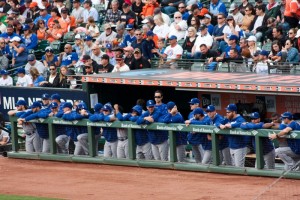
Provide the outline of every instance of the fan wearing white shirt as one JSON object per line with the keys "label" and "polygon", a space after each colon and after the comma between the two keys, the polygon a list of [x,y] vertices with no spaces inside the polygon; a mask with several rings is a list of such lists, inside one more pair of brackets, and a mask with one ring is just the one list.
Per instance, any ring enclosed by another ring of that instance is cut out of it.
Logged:
{"label": "fan wearing white shirt", "polygon": [[16,86],[23,87],[33,87],[33,83],[32,79],[29,75],[25,75],[25,70],[24,68],[20,68],[17,70],[18,78],[16,84]]}
{"label": "fan wearing white shirt", "polygon": [[123,55],[116,55],[116,61],[117,63],[112,71],[112,73],[115,72],[121,72],[130,71],[130,70],[129,66],[124,63],[124,60]]}
{"label": "fan wearing white shirt", "polygon": [[179,12],[175,12],[174,17],[174,21],[170,26],[169,33],[172,33],[172,35],[176,36],[178,41],[184,38],[186,33],[187,27],[188,29],[187,22],[184,20],[182,20],[182,14]]}
{"label": "fan wearing white shirt", "polygon": [[195,55],[200,53],[200,45],[204,44],[210,49],[213,43],[213,39],[211,35],[208,33],[208,29],[206,25],[203,24],[199,27],[200,31],[200,35],[197,37],[191,52],[192,53],[191,57],[195,57]]}
{"label": "fan wearing white shirt", "polygon": [[162,15],[155,15],[153,19],[154,19],[154,22],[156,25],[153,30],[153,33],[157,35],[159,39],[159,40],[164,39],[168,38],[167,37],[168,32],[169,34],[170,27],[166,24],[164,22],[161,16]]}
{"label": "fan wearing white shirt", "polygon": [[13,86],[13,81],[12,77],[8,75],[8,71],[6,70],[1,70],[0,86]]}

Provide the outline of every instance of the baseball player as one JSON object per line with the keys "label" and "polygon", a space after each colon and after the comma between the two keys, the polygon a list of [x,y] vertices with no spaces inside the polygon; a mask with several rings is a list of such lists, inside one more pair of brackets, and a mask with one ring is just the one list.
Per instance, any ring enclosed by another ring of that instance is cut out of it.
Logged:
{"label": "baseball player", "polygon": [[[300,139],[293,139],[287,138],[288,147],[280,147],[275,150],[275,154],[283,161],[285,165],[284,168],[286,170],[299,170],[299,166],[295,166],[296,163],[300,161]],[[286,135],[290,134],[291,131],[296,130],[300,130],[300,126],[298,122],[294,121],[292,113],[288,112],[284,112],[281,116],[283,123],[285,123],[280,126],[281,131],[277,134],[272,134],[268,137],[272,140],[284,137]]]}
{"label": "baseball player", "polygon": [[[33,102],[32,106],[29,107],[32,109],[32,110],[25,113],[19,119],[19,121],[22,121],[24,123],[34,119],[45,118],[47,118],[51,110],[47,108],[43,109],[41,109],[42,105],[38,102]],[[35,123],[36,129],[37,127],[37,132],[39,136],[42,141],[42,152],[45,153],[50,153],[50,143],[49,139],[48,126],[47,124],[39,123]]]}
{"label": "baseball player", "polygon": [[[263,137],[262,139],[263,149],[263,156],[266,168],[267,169],[275,169],[275,150],[273,144],[267,137]],[[254,112],[250,114],[251,121],[252,122],[248,123],[245,122],[241,124],[240,128],[245,130],[252,129],[259,129],[266,128],[263,122],[260,122],[260,116],[258,112]],[[251,137],[253,147],[254,147],[255,150],[255,137]]]}
{"label": "baseball player", "polygon": [[50,109],[49,107],[51,102],[50,101],[50,95],[46,93],[42,95],[42,108],[45,109],[45,108]]}
{"label": "baseball player", "polygon": [[[232,135],[228,135],[228,139],[231,157],[233,166],[240,167],[244,167],[245,163],[245,157],[247,153],[247,145],[250,141],[250,138],[247,136]],[[218,128],[223,129],[239,128],[242,123],[245,122],[245,119],[237,113],[237,106],[234,104],[229,104],[226,108],[226,117],[223,122],[219,125],[217,125]]]}
{"label": "baseball player", "polygon": [[[137,146],[136,149],[136,153],[137,159],[141,159],[152,160],[153,158],[152,150],[151,148],[151,144],[149,141],[148,134],[147,130],[139,129],[135,129],[134,132],[135,141]],[[137,105],[132,108],[132,112],[128,114],[123,117],[123,120],[126,121],[136,122],[137,120],[141,115],[143,111],[141,106],[139,105]]]}
{"label": "baseball player", "polygon": [[[192,146],[192,150],[196,163],[202,163],[203,157],[204,159],[204,153],[202,157],[201,155],[200,145],[202,145],[203,148],[204,141],[207,136],[208,135],[200,133],[190,132],[187,137],[189,144],[193,145]],[[197,108],[193,110],[193,113],[194,117],[190,120],[186,120],[185,122],[186,126],[189,126],[190,124],[199,125],[209,125],[210,123],[210,119],[209,117],[204,115],[204,111],[200,108]]]}
{"label": "baseball player", "polygon": [[[164,115],[163,119],[163,123],[184,123],[184,120],[181,114],[178,112],[176,104],[173,102],[171,101],[167,103],[168,114]],[[177,133],[176,131],[176,148],[177,158],[178,162],[185,162],[185,150],[187,143],[187,133],[178,131]]]}
{"label": "baseball player", "polygon": [[166,103],[165,105],[162,101],[163,97],[163,95],[162,91],[158,90],[157,91],[156,90],[154,94],[155,104],[155,109],[156,107],[158,111],[163,115],[168,113]]}
{"label": "baseball player", "polygon": [[[168,132],[164,131],[148,130],[149,142],[150,140],[153,155],[155,160],[159,160],[166,161],[168,160],[168,152],[169,148],[168,139]],[[155,102],[152,100],[148,100],[146,104],[147,110],[147,111],[142,114],[137,120],[137,124],[150,124],[154,122],[158,122],[161,115],[158,108],[155,107]]]}
{"label": "baseball player", "polygon": [[[230,151],[228,145],[228,139],[226,135],[219,135],[219,146],[220,160],[223,165],[232,165]],[[219,115],[216,111],[215,107],[212,105],[208,105],[206,109],[206,112],[210,119],[210,125],[212,125],[219,126],[224,119],[223,116]],[[205,157],[208,157],[211,152],[211,136],[209,133],[207,136],[208,141],[205,143],[209,146],[205,147],[207,148]],[[210,147],[210,151],[209,149]]]}

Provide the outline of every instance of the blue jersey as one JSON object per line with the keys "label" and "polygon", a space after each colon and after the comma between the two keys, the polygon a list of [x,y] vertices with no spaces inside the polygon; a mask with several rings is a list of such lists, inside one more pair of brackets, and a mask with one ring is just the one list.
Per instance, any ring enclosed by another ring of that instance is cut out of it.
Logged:
{"label": "blue jersey", "polygon": [[[213,117],[215,118],[211,119],[211,125],[213,125],[219,127],[224,120],[224,117],[218,114],[218,113]],[[219,140],[219,150],[222,150],[228,147],[228,139],[227,135],[222,135],[222,136]]]}
{"label": "blue jersey", "polygon": [[158,109],[162,116],[163,115],[164,115],[168,113],[167,105],[163,103],[159,105],[157,105],[156,103],[155,108]]}
{"label": "blue jersey", "polygon": [[[287,141],[288,145],[294,153],[299,155],[300,153],[300,139],[289,139],[288,137]],[[300,126],[299,123],[298,123],[294,121],[291,122],[291,123],[286,126],[289,127],[293,130],[300,130]]]}
{"label": "blue jersey", "polygon": [[[66,125],[65,127],[65,131],[66,135],[70,137],[73,141],[77,141],[77,137],[80,133],[81,135],[81,127],[77,126],[70,125]],[[62,119],[66,120],[67,121],[71,121],[83,119],[81,118],[83,117],[74,111],[69,112],[71,113],[63,114]]]}
{"label": "blue jersey", "polygon": [[[89,120],[93,122],[103,121],[104,116],[103,113],[99,112],[97,112],[89,116]],[[95,127],[95,135],[99,135],[100,133],[100,127]]]}
{"label": "blue jersey", "polygon": [[65,56],[64,55],[61,62],[61,66],[66,66],[70,65],[73,61],[76,61],[77,62],[79,58],[78,57],[77,53],[73,52],[70,53]]}
{"label": "blue jersey", "polygon": [[[197,145],[204,144],[205,146],[206,139],[204,138],[207,138],[207,134],[199,133],[193,133],[189,132],[187,137],[189,144],[193,145]],[[204,116],[203,119],[200,120],[192,119],[190,123],[192,125],[209,125],[210,123],[210,118],[208,116]]]}
{"label": "blue jersey", "polygon": [[[103,129],[103,135],[106,140],[106,141],[110,142],[114,142],[118,140],[117,133],[117,129],[115,128],[105,127],[101,128]],[[110,116],[111,114],[107,115],[103,115],[103,121],[105,121],[109,122],[110,120]]]}

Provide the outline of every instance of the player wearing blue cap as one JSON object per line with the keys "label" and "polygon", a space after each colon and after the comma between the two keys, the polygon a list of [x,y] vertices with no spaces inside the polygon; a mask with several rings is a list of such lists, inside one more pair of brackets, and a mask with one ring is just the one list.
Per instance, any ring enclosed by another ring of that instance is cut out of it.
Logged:
{"label": "player wearing blue cap", "polygon": [[[149,142],[150,140],[153,155],[155,160],[159,160],[166,161],[168,160],[168,146],[169,148],[168,141],[168,132],[164,131],[148,130]],[[138,124],[150,124],[154,122],[158,122],[161,115],[158,108],[155,107],[155,102],[152,100],[148,100],[146,104],[147,110],[138,118],[137,123]]]}
{"label": "player wearing blue cap", "polygon": [[0,71],[1,78],[0,79],[0,86],[13,86],[13,80],[11,76],[9,74],[7,70],[4,69]]}
{"label": "player wearing blue cap", "polygon": [[44,108],[48,108],[49,110],[50,102],[50,95],[46,93],[42,95],[42,106],[43,110]]}
{"label": "player wearing blue cap", "polygon": [[154,96],[155,104],[155,108],[158,109],[159,112],[163,115],[168,113],[167,107],[166,104],[165,104],[162,102],[163,98],[163,92],[161,90],[157,90],[156,92],[155,90]]}
{"label": "player wearing blue cap", "polygon": [[[202,163],[203,157],[204,159],[204,154],[205,150],[204,147],[207,135],[202,133],[189,132],[187,137],[189,144],[193,145],[192,146],[192,150],[196,163]],[[210,123],[210,119],[209,117],[204,115],[204,111],[200,108],[196,108],[193,112],[193,118],[185,121],[186,126],[191,125],[189,124],[200,125],[209,125]],[[201,151],[203,151],[203,154],[201,154]]]}
{"label": "player wearing blue cap", "polygon": [[[23,114],[18,120],[19,121],[23,121],[21,122],[25,123],[31,120],[36,119],[43,118],[47,118],[51,110],[47,108],[46,109],[42,109],[41,110],[42,106],[40,102],[33,102],[33,104],[28,108],[31,108],[31,110]],[[34,123],[36,127],[39,138],[37,138],[31,139],[32,141],[36,140],[37,142],[40,137],[40,139],[42,144],[42,152],[45,153],[50,153],[50,143],[49,139],[48,126],[47,124],[39,123]],[[31,138],[34,136],[32,135],[29,137]]]}
{"label": "player wearing blue cap", "polygon": [[[151,146],[151,144],[149,141],[148,134],[147,130],[141,129],[134,129],[134,134],[136,145],[137,145],[136,150],[136,155],[137,159],[141,159],[152,160],[153,158]],[[139,105],[134,105],[136,106],[132,107],[132,112],[128,114],[123,117],[123,120],[126,121],[136,122],[138,119],[142,114],[143,110],[141,106]]]}
{"label": "player wearing blue cap", "polygon": [[[266,168],[267,169],[275,169],[275,150],[272,142],[267,137],[263,137],[262,139],[263,149],[263,156]],[[260,122],[260,115],[258,112],[254,112],[250,114],[251,122],[249,123],[245,123],[245,122],[241,124],[240,128],[245,130],[252,129],[261,129],[266,128],[263,122]],[[251,137],[252,143],[253,144],[255,150],[255,137]]]}
{"label": "player wearing blue cap", "polygon": [[[232,165],[230,152],[228,145],[228,139],[226,135],[219,135],[219,146],[220,160],[223,165]],[[209,105],[208,107],[207,105],[206,112],[207,114],[210,118],[210,125],[212,125],[219,126],[224,119],[223,116],[219,115],[216,111],[215,107],[213,105]],[[206,149],[204,157],[209,158],[207,157],[211,156],[211,147],[212,149],[211,142],[211,136],[209,133],[207,136],[208,141],[205,142],[207,146]],[[204,159],[202,160],[206,160],[208,159]]]}
{"label": "player wearing blue cap", "polygon": [[[245,161],[245,157],[247,153],[247,145],[249,142],[249,138],[248,136],[230,135],[228,137],[229,147],[233,166],[240,167],[244,167]],[[220,129],[224,129],[239,128],[242,123],[245,122],[245,119],[237,113],[237,106],[234,104],[229,104],[226,108],[226,116],[225,120],[220,124],[222,125],[217,125]]]}
{"label": "player wearing blue cap", "polygon": [[[163,121],[161,122],[168,123],[184,123],[184,120],[181,114],[178,112],[176,104],[173,102],[171,101],[167,103],[168,114],[167,114],[163,116]],[[187,133],[178,131],[177,133],[176,131],[176,150],[177,158],[178,162],[185,162],[185,150],[187,143]]]}
{"label": "player wearing blue cap", "polygon": [[[299,170],[299,166],[295,166],[300,160],[300,139],[297,139],[287,138],[288,147],[280,147],[275,150],[275,154],[283,161],[285,165],[284,168],[286,170]],[[281,131],[277,134],[271,134],[269,137],[271,140],[278,139],[285,136],[286,135],[290,134],[291,131],[296,130],[300,130],[300,126],[298,122],[294,121],[292,113],[288,112],[284,112],[281,116],[283,123],[285,123],[280,126]]]}
{"label": "player wearing blue cap", "polygon": [[8,115],[12,116],[16,115],[18,117],[24,113],[27,109],[28,108],[27,103],[25,100],[18,100],[16,104],[15,103],[15,107],[16,109],[8,111]]}

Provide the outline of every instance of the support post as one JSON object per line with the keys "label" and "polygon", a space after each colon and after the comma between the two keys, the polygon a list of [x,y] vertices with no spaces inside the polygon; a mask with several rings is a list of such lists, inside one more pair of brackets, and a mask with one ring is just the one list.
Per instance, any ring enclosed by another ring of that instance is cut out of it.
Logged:
{"label": "support post", "polygon": [[134,130],[131,128],[129,128],[127,129],[128,133],[127,131],[128,135],[128,147],[129,149],[128,148],[129,159],[134,160],[136,159],[136,146],[134,134]]}
{"label": "support post", "polygon": [[169,136],[170,152],[170,162],[177,162],[177,158],[176,145],[176,139],[175,135],[176,133],[172,131],[169,131]]}
{"label": "support post", "polygon": [[217,133],[213,133],[211,134],[212,142],[211,140],[212,144],[212,151],[213,161],[213,165],[218,166],[220,165],[220,161],[219,146],[219,135],[215,134]]}
{"label": "support post", "polygon": [[262,138],[257,135],[255,137],[255,142],[256,148],[255,146],[256,154],[256,165],[257,169],[263,169],[264,167],[263,152]]}
{"label": "support post", "polygon": [[97,142],[99,141],[95,141],[95,128],[90,126],[87,127],[88,132],[88,136],[89,152],[89,156],[94,157],[98,155],[98,149],[96,149],[96,142]]}

